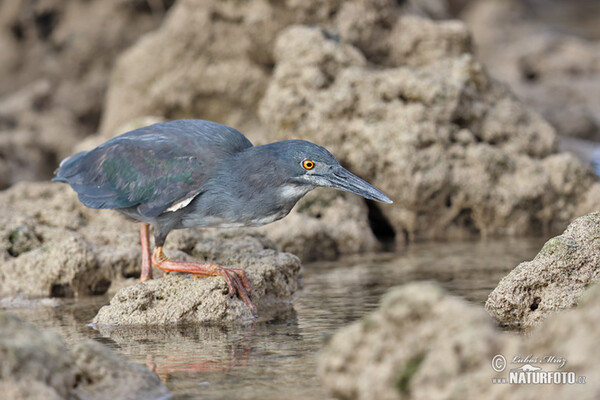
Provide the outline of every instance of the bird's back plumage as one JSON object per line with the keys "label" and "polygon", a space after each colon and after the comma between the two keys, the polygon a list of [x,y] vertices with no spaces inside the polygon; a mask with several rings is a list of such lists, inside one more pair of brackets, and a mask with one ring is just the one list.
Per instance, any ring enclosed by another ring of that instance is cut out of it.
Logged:
{"label": "bird's back plumage", "polygon": [[117,137],[90,151],[79,153],[64,160],[61,164],[53,180],[68,183],[76,191],[81,202],[88,207],[104,209],[123,209],[133,207],[144,217],[154,218],[175,205],[197,196],[202,190],[202,186],[220,161],[252,146],[251,142],[237,130],[214,122],[199,120],[177,120],[152,125],[129,132]]}

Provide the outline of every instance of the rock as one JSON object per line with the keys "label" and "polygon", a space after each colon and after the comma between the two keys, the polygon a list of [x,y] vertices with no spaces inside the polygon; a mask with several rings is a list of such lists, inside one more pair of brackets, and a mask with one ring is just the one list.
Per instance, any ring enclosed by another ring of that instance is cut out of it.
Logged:
{"label": "rock", "polygon": [[[590,1],[587,8],[581,1],[576,4],[552,1],[543,3],[532,1],[527,2],[517,1],[489,0],[472,3],[460,14],[472,31],[482,60],[489,68],[493,75],[509,83],[518,96],[527,104],[542,114],[557,130],[559,134],[596,141],[600,141],[600,86],[598,78],[600,74],[600,44],[585,37],[584,24],[586,20],[590,28],[598,25],[598,5]],[[554,13],[555,19],[547,15]]]}
{"label": "rock", "polygon": [[66,297],[105,293],[112,281],[138,275],[141,263],[139,240],[135,225],[112,212],[103,213],[83,207],[78,201],[76,195],[68,186],[54,183],[20,183],[0,194],[0,297],[20,295],[27,297]]}
{"label": "rock", "polygon": [[[171,119],[189,117],[213,120],[237,127],[257,143],[264,142],[264,137],[255,134],[263,129],[257,117],[257,106],[271,77],[273,60],[272,51],[277,32],[293,23],[336,25],[347,24],[341,35],[351,36],[351,40],[366,51],[379,42],[378,21],[394,22],[395,2],[391,0],[341,2],[332,0],[324,1],[290,2],[238,1],[230,3],[215,1],[183,0],[175,5],[170,15],[159,29],[147,35],[120,57],[112,77],[102,122],[101,137],[108,138],[122,131],[120,127],[132,120],[149,115]],[[283,250],[296,252],[303,260],[330,259],[342,254],[381,248],[368,226],[367,208],[353,201],[335,200],[337,209],[322,213],[319,219],[305,212],[293,213],[289,218],[263,231],[276,240]],[[356,220],[347,220],[345,232],[334,225],[344,214],[355,216]],[[299,204],[298,209],[316,208],[306,206],[309,201]],[[188,26],[195,26],[194,34],[190,34]],[[365,29],[353,29],[357,24]],[[363,12],[369,15],[368,19],[363,18]]]}
{"label": "rock", "polygon": [[392,1],[384,0],[378,0],[376,1],[356,1],[342,2],[339,11],[336,16],[335,22],[335,26],[339,32],[340,36],[343,40],[352,44],[362,52],[366,58],[378,64],[384,63],[389,52],[390,45],[387,40],[389,36],[390,30],[394,27],[397,17],[398,5]]}
{"label": "rock", "polygon": [[[0,96],[0,153],[3,157],[0,161],[0,189],[3,189],[18,181],[27,180],[45,179],[50,177],[50,172],[55,168],[56,158],[56,144],[49,144],[46,137],[40,138],[40,134],[19,123],[18,118],[23,118],[25,113],[32,120],[38,117],[37,123],[44,124],[45,116],[33,115],[34,104],[44,97],[49,95],[50,86],[47,80],[41,80],[25,86],[17,91],[5,97]],[[59,125],[58,128],[67,132],[73,128],[66,122]],[[61,145],[69,141],[70,137],[60,141]],[[49,128],[50,131],[57,126]]]}
{"label": "rock", "polygon": [[[22,183],[0,193],[0,297],[66,297],[104,294],[111,286],[113,291],[122,288],[113,301],[114,307],[128,307],[131,320],[119,319],[118,314],[110,315],[111,308],[104,310],[105,323],[171,323],[184,320],[209,321],[229,321],[250,316],[249,310],[238,297],[230,298],[226,293],[225,281],[221,278],[193,279],[174,276],[129,287],[124,287],[133,283],[131,278],[138,278],[141,266],[138,226],[113,211],[87,209],[78,202],[76,194],[66,185],[55,183]],[[198,230],[188,229],[170,233],[165,252],[174,259],[216,262],[247,270],[254,289],[253,299],[262,317],[267,318],[289,311],[291,297],[298,285],[300,262],[294,255],[278,252],[276,244],[256,232],[240,230]],[[152,302],[153,313],[140,311],[140,306]],[[137,303],[131,304],[125,300],[139,298]],[[155,297],[162,297],[164,301],[156,301]],[[155,276],[160,277],[161,273],[158,269]]]}
{"label": "rock", "polygon": [[393,234],[387,231],[379,232],[377,238],[372,229],[367,206],[363,200],[355,196],[331,189],[317,189],[303,198],[287,217],[271,224],[258,228],[259,232],[263,233],[277,244],[282,251],[289,252],[297,256],[304,262],[324,260],[333,260],[344,254],[371,252],[381,250],[383,245],[394,241]]}
{"label": "rock", "polygon": [[[93,322],[98,325],[149,325],[172,324],[189,322],[202,323],[247,323],[255,321],[251,311],[240,299],[229,295],[225,281],[220,277],[193,279],[177,274],[170,274],[160,279],[155,279],[122,289],[114,296],[109,305],[100,309]],[[291,311],[291,297],[297,289],[300,270],[300,263],[297,257],[287,253],[279,253],[274,250],[266,250],[257,238],[236,236],[228,238],[208,238],[196,244],[192,252],[195,259],[244,269],[252,287],[251,299],[256,306],[261,319],[268,320]]]}
{"label": "rock", "polygon": [[387,63],[392,66],[408,65],[417,67],[429,64],[438,60],[453,57],[458,57],[463,54],[473,53],[470,33],[465,25],[458,21],[444,21],[438,22],[411,16],[407,16],[399,19],[386,39],[389,43],[389,51]]}
{"label": "rock", "polygon": [[576,215],[582,216],[588,214],[597,210],[600,203],[600,182],[595,182],[591,187],[589,191],[585,194],[580,202],[578,207],[576,211]]}
{"label": "rock", "polygon": [[12,399],[60,399],[75,398],[96,399],[117,398],[121,399],[160,398],[169,395],[168,390],[156,375],[144,367],[123,359],[101,344],[91,340],[77,345],[72,349],[68,348],[60,336],[50,331],[40,329],[23,321],[8,313],[0,313],[0,353],[4,355],[0,358],[0,385],[4,397]]}
{"label": "rock", "polygon": [[53,297],[68,297],[79,296],[83,294],[100,294],[105,292],[110,282],[110,277],[96,272],[97,266],[89,244],[81,237],[74,235],[61,241],[56,241],[46,245],[42,245],[35,249],[24,253],[5,263],[0,270],[0,286],[4,294],[18,294],[25,293],[30,296]]}
{"label": "rock", "polygon": [[532,261],[521,263],[502,280],[488,298],[486,304],[487,311],[502,324],[529,329],[538,324],[551,314],[559,310],[575,307],[584,290],[600,278],[600,241],[600,211],[576,219],[571,223],[562,235],[550,239]]}
{"label": "rock", "polygon": [[68,394],[76,385],[76,377],[72,367],[73,361],[65,344],[58,335],[50,331],[44,331],[18,319],[10,314],[2,312],[0,316],[0,346],[3,356],[1,360],[1,381],[13,380],[26,388],[28,381],[36,382],[48,386],[48,390],[54,392],[54,396],[58,398],[66,398]]}
{"label": "rock", "polygon": [[112,398],[121,399],[152,399],[164,398],[170,394],[155,372],[149,371],[147,367],[124,360],[105,346],[93,340],[89,340],[76,346],[72,351],[73,362],[80,372],[78,378],[87,383],[81,388],[77,387],[76,392],[82,397],[99,400]]}
{"label": "rock", "polygon": [[[536,398],[561,399],[571,396],[593,400],[600,388],[600,383],[590,377],[598,376],[599,370],[597,361],[600,351],[595,343],[600,332],[600,286],[596,285],[588,291],[577,309],[554,315],[526,336],[509,335],[498,330],[480,307],[446,294],[437,286],[426,283],[415,283],[389,290],[377,310],[335,334],[320,355],[318,371],[323,382],[338,399],[446,399],[450,398],[473,399],[489,398],[500,399],[529,399]],[[585,385],[559,384],[545,385],[523,384],[492,384],[492,378],[508,379],[511,371],[528,363],[514,361],[516,356],[524,359],[528,356],[540,360],[529,363],[543,371],[571,372],[587,378]],[[507,361],[504,371],[496,373],[492,370],[492,359],[497,355],[503,355]],[[565,366],[543,361],[543,357],[565,358]]]}
{"label": "rock", "polygon": [[[260,132],[262,128],[257,117],[257,106],[264,93],[272,73],[274,41],[279,31],[292,24],[339,26],[341,35],[346,37],[366,52],[377,58],[382,37],[394,23],[397,4],[392,0],[363,1],[357,0],[342,2],[335,0],[316,1],[266,2],[261,0],[224,2],[216,0],[182,0],[177,3],[159,29],[146,35],[120,57],[112,75],[102,122],[102,134],[106,137],[112,136],[116,128],[134,118],[149,115],[156,115],[172,119],[190,117],[212,120],[230,125],[246,133]],[[188,26],[195,26],[192,33]]]}
{"label": "rock", "polygon": [[336,397],[346,399],[398,399],[477,398],[476,395],[491,386],[489,379],[489,362],[504,341],[497,333],[489,317],[480,308],[445,294],[442,289],[431,284],[415,283],[389,291],[382,299],[380,308],[337,333],[325,347],[320,356],[318,374]]}
{"label": "rock", "polygon": [[[54,0],[39,1],[26,0],[0,4],[0,40],[0,75],[11,78],[0,81],[0,189],[18,181],[48,179],[60,159],[70,154],[75,143],[96,130],[102,110],[102,103],[113,61],[120,52],[131,44],[143,33],[156,27],[172,1],[130,1],[112,0],[101,2],[66,2]],[[152,9],[149,4],[158,5],[160,9]]]}
{"label": "rock", "polygon": [[[121,56],[111,80],[102,127],[102,136],[112,138],[118,127],[135,118],[150,115],[167,118],[194,117],[220,121],[242,130],[257,144],[283,139],[302,138],[327,146],[351,170],[392,194],[399,207],[363,206],[359,213],[349,202],[334,210],[338,215],[349,214],[357,217],[351,232],[358,232],[369,223],[376,234],[352,235],[355,249],[378,249],[392,236],[397,244],[422,239],[536,234],[562,230],[575,215],[578,200],[594,181],[593,173],[571,156],[555,155],[558,141],[554,130],[537,114],[522,105],[505,85],[493,80],[473,55],[472,39],[465,24],[457,21],[436,22],[413,16],[397,17],[401,10],[396,1],[318,1],[280,3],[256,1],[227,3],[211,1],[185,0],[178,2],[160,28],[149,34]],[[293,214],[294,237],[282,240],[285,222],[264,229],[286,250],[298,251],[298,246],[289,243],[328,243],[318,248],[301,251],[303,260],[315,253],[329,258],[345,252],[344,234],[324,218]],[[567,170],[582,178],[568,194],[553,186]],[[461,9],[460,2],[449,2],[440,9]],[[190,35],[187,26],[195,26],[201,34]],[[313,29],[290,24],[318,25]],[[378,235],[383,228],[392,234]],[[332,215],[322,209],[319,215]],[[373,244],[373,236],[381,242]]]}
{"label": "rock", "polygon": [[[265,132],[268,141],[301,137],[325,145],[346,167],[388,193],[395,203],[393,207],[380,206],[380,211],[396,232],[396,242],[436,238],[458,238],[507,234],[516,235],[533,234],[562,229],[574,216],[577,204],[595,180],[591,170],[571,155],[556,154],[557,140],[554,130],[542,119],[513,96],[506,86],[491,78],[469,52],[470,39],[460,22],[440,23],[421,21],[415,17],[403,17],[396,23],[397,35],[404,35],[402,41],[389,41],[397,46],[390,50],[390,59],[401,66],[390,68],[371,68],[357,47],[331,37],[321,29],[296,26],[288,28],[279,35],[274,52],[277,67],[260,106],[261,119],[268,128]],[[411,42],[422,43],[423,51],[411,53],[405,50]],[[418,30],[419,24],[428,28]]]}
{"label": "rock", "polygon": [[[177,3],[160,29],[147,35],[119,58],[113,74],[107,96],[106,109],[102,119],[102,132],[105,137],[112,136],[117,128],[133,118],[148,115],[158,115],[173,119],[186,116],[192,116],[224,122],[243,128],[240,123],[247,126],[252,124],[252,111],[266,83],[266,72],[259,66],[249,61],[247,55],[250,45],[250,38],[244,28],[244,21],[257,17],[260,10],[257,3],[238,4],[192,0],[185,0]],[[190,26],[196,27],[193,31],[188,30]]]}

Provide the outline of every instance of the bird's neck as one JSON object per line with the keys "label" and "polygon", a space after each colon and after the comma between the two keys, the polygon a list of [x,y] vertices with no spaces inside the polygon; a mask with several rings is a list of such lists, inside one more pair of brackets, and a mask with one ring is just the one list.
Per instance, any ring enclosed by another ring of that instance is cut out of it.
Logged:
{"label": "bird's neck", "polygon": [[249,226],[266,224],[282,218],[288,214],[299,199],[314,187],[296,183],[288,178],[289,174],[273,154],[261,147],[254,147],[245,150],[227,159],[222,160],[215,174],[205,186],[206,190],[206,196],[200,195],[195,206],[198,213],[223,220],[223,225],[229,223]]}

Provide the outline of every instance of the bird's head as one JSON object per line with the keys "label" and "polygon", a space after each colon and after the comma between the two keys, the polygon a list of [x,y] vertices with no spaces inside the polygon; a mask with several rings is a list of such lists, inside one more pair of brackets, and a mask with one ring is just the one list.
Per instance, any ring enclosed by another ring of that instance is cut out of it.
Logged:
{"label": "bird's head", "polygon": [[289,140],[274,143],[265,146],[268,150],[277,160],[280,168],[280,172],[286,175],[287,181],[300,187],[330,187],[353,193],[368,199],[375,200],[387,203],[393,203],[387,195],[342,167],[332,154],[323,147],[310,142],[299,140]]}

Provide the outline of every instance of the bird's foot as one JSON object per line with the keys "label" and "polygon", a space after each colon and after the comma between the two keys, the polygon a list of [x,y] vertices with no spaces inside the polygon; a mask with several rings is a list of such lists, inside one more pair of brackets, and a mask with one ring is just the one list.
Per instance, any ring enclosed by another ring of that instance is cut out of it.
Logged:
{"label": "bird's foot", "polygon": [[249,296],[252,291],[251,287],[244,270],[232,268],[226,268],[216,264],[195,262],[173,261],[168,258],[164,253],[162,247],[156,247],[152,255],[152,264],[159,269],[166,273],[174,271],[192,274],[195,278],[215,276],[222,276],[226,281],[230,295],[234,295],[237,293],[240,297],[252,311],[256,315],[257,311]]}

